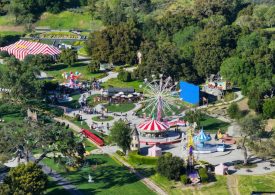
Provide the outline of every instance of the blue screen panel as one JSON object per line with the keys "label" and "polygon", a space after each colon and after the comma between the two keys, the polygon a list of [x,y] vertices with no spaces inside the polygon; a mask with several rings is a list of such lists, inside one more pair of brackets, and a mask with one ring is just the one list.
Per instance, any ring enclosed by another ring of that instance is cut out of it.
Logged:
{"label": "blue screen panel", "polygon": [[180,98],[184,101],[191,104],[199,105],[200,97],[200,90],[199,86],[194,85],[183,81],[180,81]]}

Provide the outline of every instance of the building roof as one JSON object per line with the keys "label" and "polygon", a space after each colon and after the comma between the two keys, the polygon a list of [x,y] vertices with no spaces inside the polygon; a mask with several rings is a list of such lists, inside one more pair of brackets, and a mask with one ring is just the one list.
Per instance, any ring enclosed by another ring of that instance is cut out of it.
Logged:
{"label": "building roof", "polygon": [[109,89],[107,90],[109,94],[112,93],[113,94],[117,93],[122,92],[126,94],[130,93],[134,93],[135,92],[134,88],[123,88],[109,87],[111,88],[107,88]]}
{"label": "building roof", "polygon": [[10,55],[14,55],[17,59],[23,60],[27,55],[34,55],[41,54],[55,56],[55,55],[59,55],[61,52],[58,48],[45,44],[37,42],[33,42],[29,41],[20,40],[15,43],[8,46],[2,47],[0,47],[0,51],[7,51]]}
{"label": "building roof", "polygon": [[138,136],[139,134],[138,135],[138,131],[136,127],[137,126],[135,126],[131,133],[132,136]]}

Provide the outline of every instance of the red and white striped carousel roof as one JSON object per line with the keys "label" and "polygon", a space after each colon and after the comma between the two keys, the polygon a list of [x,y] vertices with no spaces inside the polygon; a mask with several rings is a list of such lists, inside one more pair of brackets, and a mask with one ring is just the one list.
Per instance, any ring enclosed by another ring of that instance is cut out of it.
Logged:
{"label": "red and white striped carousel roof", "polygon": [[45,44],[44,44],[37,42],[35,42],[20,40],[15,43],[8,46],[2,47],[0,47],[0,51],[7,51],[10,55],[14,55],[17,59],[22,60],[28,55],[34,55],[39,54],[50,55],[52,56],[60,54],[61,52],[58,48]]}
{"label": "red and white striped carousel roof", "polygon": [[158,121],[154,119],[153,119],[151,120],[150,120],[140,124],[139,126],[138,124],[138,128],[144,131],[151,131],[151,132],[155,131],[159,131],[159,132],[167,130],[169,127],[170,126],[162,122]]}

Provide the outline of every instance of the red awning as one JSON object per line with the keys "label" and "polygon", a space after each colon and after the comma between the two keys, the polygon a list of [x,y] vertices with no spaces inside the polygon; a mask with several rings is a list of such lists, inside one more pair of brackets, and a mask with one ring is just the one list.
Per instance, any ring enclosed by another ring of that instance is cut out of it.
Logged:
{"label": "red awning", "polygon": [[162,131],[166,131],[169,127],[168,125],[162,122],[158,121],[154,119],[153,119],[149,121],[147,121],[139,125],[138,126],[139,129],[145,131],[157,131],[161,132]]}

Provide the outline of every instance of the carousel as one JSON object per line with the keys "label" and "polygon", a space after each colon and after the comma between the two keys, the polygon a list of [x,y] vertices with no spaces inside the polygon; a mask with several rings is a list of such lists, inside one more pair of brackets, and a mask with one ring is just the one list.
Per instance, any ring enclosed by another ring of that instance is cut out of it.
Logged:
{"label": "carousel", "polygon": [[166,132],[169,128],[169,125],[157,120],[153,118],[153,119],[144,122],[139,125],[138,126],[140,132],[142,136],[146,137],[162,137]]}

